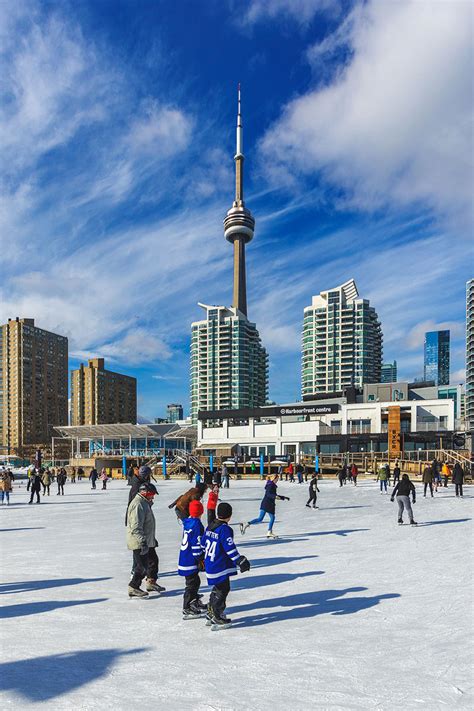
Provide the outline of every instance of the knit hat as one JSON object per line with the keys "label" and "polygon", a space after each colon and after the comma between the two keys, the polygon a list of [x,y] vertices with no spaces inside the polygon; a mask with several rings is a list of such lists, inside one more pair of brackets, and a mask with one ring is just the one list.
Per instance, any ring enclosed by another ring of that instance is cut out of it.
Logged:
{"label": "knit hat", "polygon": [[232,513],[232,507],[229,503],[225,502],[222,502],[218,504],[217,511],[217,518],[221,520],[227,519],[231,517]]}
{"label": "knit hat", "polygon": [[139,470],[139,475],[138,473],[139,478],[145,480],[150,479],[152,472],[151,468],[150,467],[146,465],[142,465]]}
{"label": "knit hat", "polygon": [[201,502],[197,500],[192,500],[189,504],[189,513],[190,517],[198,518],[199,517],[203,514],[204,510],[204,508]]}

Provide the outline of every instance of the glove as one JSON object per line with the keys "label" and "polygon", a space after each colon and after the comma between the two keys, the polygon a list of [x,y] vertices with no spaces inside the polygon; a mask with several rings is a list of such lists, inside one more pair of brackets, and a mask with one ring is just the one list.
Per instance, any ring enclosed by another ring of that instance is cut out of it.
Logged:
{"label": "glove", "polygon": [[172,503],[167,507],[170,509],[174,508],[175,507],[175,503],[174,502]]}
{"label": "glove", "polygon": [[413,504],[417,503],[416,502],[416,500],[414,497],[413,499]]}
{"label": "glove", "polygon": [[291,497],[282,496],[284,497],[280,497],[284,500],[288,500],[289,502],[290,498]]}
{"label": "glove", "polygon": [[147,545],[143,545],[140,550],[140,555],[144,556],[148,554],[149,548]]}
{"label": "glove", "polygon": [[392,501],[390,502],[394,502],[394,498],[392,496],[390,500]]}
{"label": "glove", "polygon": [[237,563],[240,569],[240,572],[243,573],[249,570],[251,566],[249,561],[248,560],[245,556],[240,556],[238,560],[237,559]]}

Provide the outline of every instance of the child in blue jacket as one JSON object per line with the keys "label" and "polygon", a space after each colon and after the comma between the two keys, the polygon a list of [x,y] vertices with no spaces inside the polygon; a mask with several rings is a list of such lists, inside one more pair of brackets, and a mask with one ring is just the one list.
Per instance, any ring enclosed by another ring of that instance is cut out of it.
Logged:
{"label": "child in blue jacket", "polygon": [[189,502],[189,516],[183,520],[183,536],[179,555],[178,570],[179,574],[185,577],[186,585],[183,600],[183,619],[199,618],[206,611],[207,606],[201,603],[198,595],[200,584],[199,570],[203,570],[203,559],[202,538],[205,531],[200,519],[204,511],[202,503],[196,499]]}
{"label": "child in blue jacket", "polygon": [[242,573],[250,570],[250,563],[245,556],[240,555],[235,545],[233,537],[233,530],[228,524],[232,515],[232,508],[229,503],[221,502],[217,508],[217,517],[207,528],[203,539],[204,557],[204,563],[208,584],[213,586],[208,607],[207,624],[211,626],[213,630],[230,627],[232,621],[224,615],[227,596],[230,590],[230,576],[237,575],[237,565]]}

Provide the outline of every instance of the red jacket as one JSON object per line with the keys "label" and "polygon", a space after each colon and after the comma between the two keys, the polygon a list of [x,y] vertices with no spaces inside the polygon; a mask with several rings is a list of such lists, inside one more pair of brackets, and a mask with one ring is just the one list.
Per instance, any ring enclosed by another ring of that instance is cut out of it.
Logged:
{"label": "red jacket", "polygon": [[208,496],[207,507],[208,510],[215,510],[217,506],[218,498],[218,493],[216,493],[212,491],[210,491]]}

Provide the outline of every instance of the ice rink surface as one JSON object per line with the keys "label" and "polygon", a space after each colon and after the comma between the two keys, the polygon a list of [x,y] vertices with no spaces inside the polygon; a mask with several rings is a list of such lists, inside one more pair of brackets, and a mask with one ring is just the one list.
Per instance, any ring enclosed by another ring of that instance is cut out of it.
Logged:
{"label": "ice rink surface", "polygon": [[[182,482],[157,482],[160,494],[155,504],[162,584],[168,592],[145,600],[129,600],[127,594],[132,555],[126,550],[124,516],[129,488],[122,482],[111,482],[108,492],[91,491],[87,482],[66,485],[66,496],[58,497],[53,485],[51,496],[29,507],[25,487],[14,486],[12,505],[0,507],[2,593],[0,685],[2,709],[76,709],[236,711],[370,709],[472,709],[473,612],[472,487],[466,487],[464,499],[455,499],[453,485],[431,498],[423,498],[420,484],[415,512],[419,527],[397,526],[396,505],[369,480],[339,488],[337,481],[320,481],[319,510],[305,508],[308,485],[282,483],[278,491],[292,500],[277,502],[276,541],[266,540],[266,524],[251,527],[243,537],[234,524],[236,547],[251,560],[252,570],[233,579],[226,613],[235,621],[230,630],[211,632],[201,620],[181,620],[183,580],[176,573],[181,528],[167,505],[189,486]],[[257,516],[263,489],[263,482],[235,481],[221,495],[234,506],[233,523]]]}

